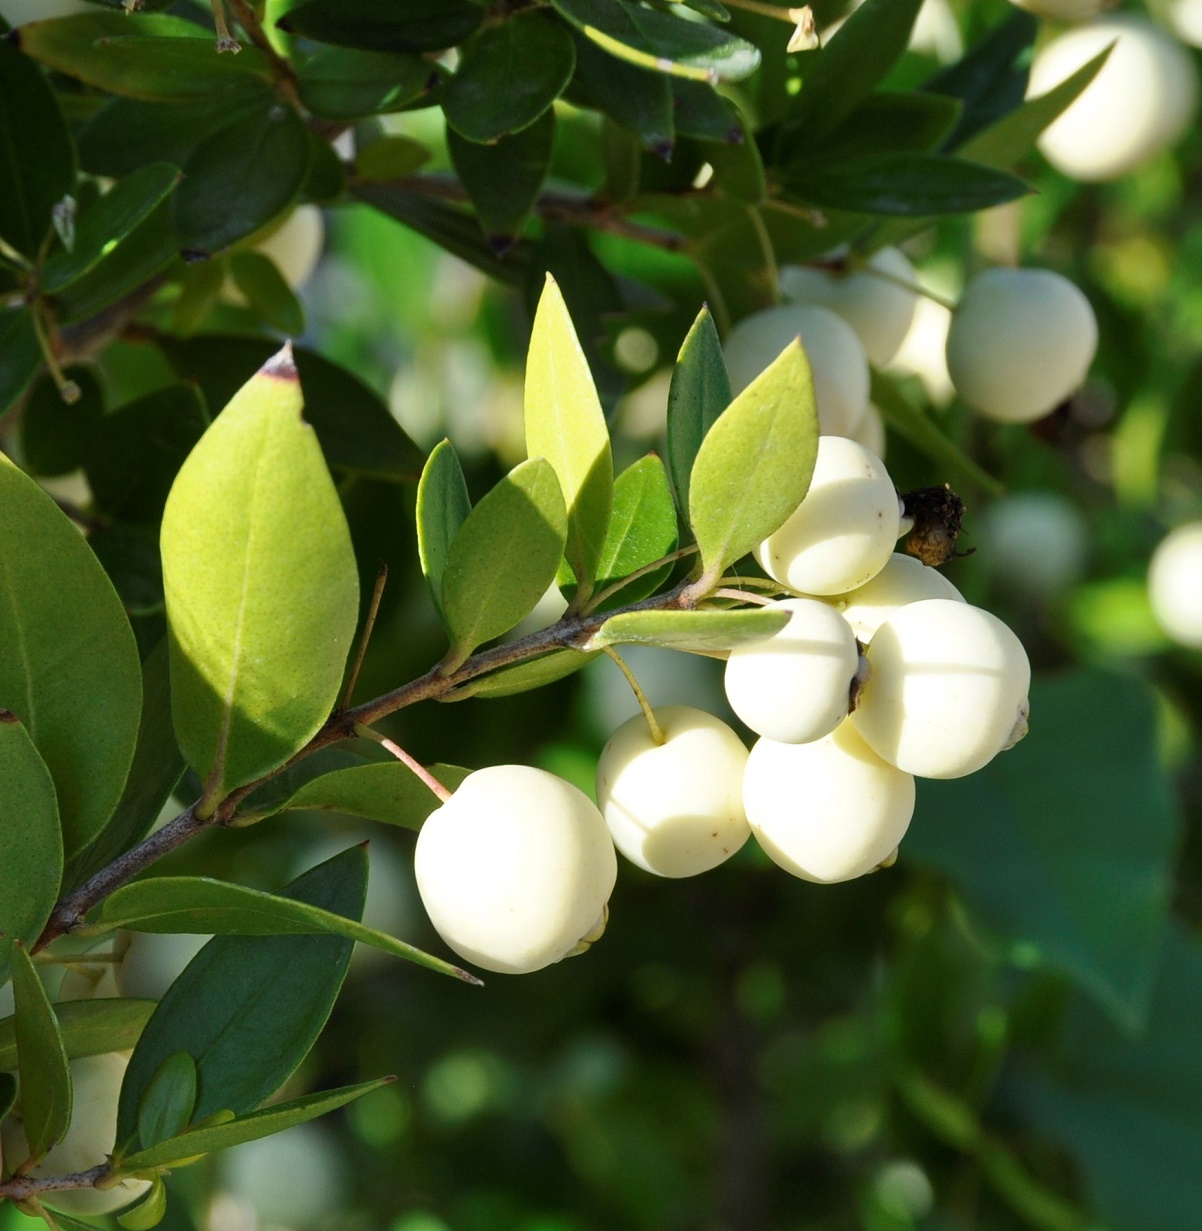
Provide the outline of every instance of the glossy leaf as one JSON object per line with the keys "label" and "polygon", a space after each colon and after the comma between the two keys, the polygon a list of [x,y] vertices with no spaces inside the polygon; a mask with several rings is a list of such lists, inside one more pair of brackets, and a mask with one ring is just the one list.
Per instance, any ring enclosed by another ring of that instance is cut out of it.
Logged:
{"label": "glossy leaf", "polygon": [[675,78],[671,82],[676,130],[682,135],[709,142],[741,144],[748,138],[738,111],[734,104],[708,83]]}
{"label": "glossy leaf", "polygon": [[138,1115],[138,1137],[144,1147],[150,1147],[178,1135],[190,1122],[197,1095],[197,1073],[195,1061],[189,1053],[180,1051],[166,1058],[149,1083],[140,1103]]}
{"label": "glossy leaf", "polygon": [[907,837],[906,855],[935,866],[952,878],[981,917],[1010,944],[1025,946],[1071,977],[1129,1030],[1142,1022],[1166,929],[1181,818],[1171,781],[1158,762],[1155,700],[1145,686],[1132,679],[1084,671],[1035,682],[1031,696],[1032,736],[976,774],[950,782],[920,784],[922,824]]}
{"label": "glossy leaf", "polygon": [[[130,1049],[134,1046],[156,1005],[155,1001],[111,998],[59,1002],[55,1007],[61,1037],[68,1059]],[[0,1019],[0,1073],[16,1069],[18,1059],[14,1018]]]}
{"label": "glossy leaf", "polygon": [[430,454],[418,485],[416,512],[419,559],[436,607],[442,615],[442,581],[451,546],[459,530],[471,511],[471,503],[461,465],[450,441],[444,439]]}
{"label": "glossy leaf", "polygon": [[298,298],[273,261],[263,253],[251,250],[233,251],[228,259],[231,276],[250,307],[271,327],[286,335],[295,336],[305,331],[304,311]]}
{"label": "glossy leaf", "polygon": [[515,12],[482,27],[463,45],[455,74],[442,91],[442,105],[449,126],[471,142],[490,142],[525,129],[542,116],[563,91],[575,68],[575,47],[570,33],[557,18],[534,9]]}
{"label": "glossy leaf", "polygon": [[42,359],[33,322],[32,311],[28,308],[0,308],[0,415],[9,409],[23,393],[41,366]]}
{"label": "glossy leaf", "polygon": [[584,667],[596,657],[596,653],[588,653],[569,649],[557,650],[525,662],[506,667],[469,681],[450,694],[446,700],[460,700],[471,696],[490,697],[505,697],[540,688],[568,677]]}
{"label": "glossy leaf", "polygon": [[71,1078],[66,1052],[55,1015],[33,963],[24,946],[15,943],[12,947],[13,981],[16,1009],[14,1020],[15,1039],[21,1082],[23,1124],[31,1158],[40,1158],[64,1135],[71,1120],[72,1097]]}
{"label": "glossy leaf", "polygon": [[326,43],[381,52],[426,52],[443,50],[461,43],[480,25],[484,15],[481,8],[467,0],[307,0],[288,11],[277,23],[280,29]]}
{"label": "glossy leaf", "polygon": [[0,709],[0,868],[5,869],[0,880],[0,970],[0,986],[8,980],[11,945],[3,942],[19,940],[30,946],[40,934],[55,904],[62,876],[63,852],[54,787],[50,773],[21,722],[6,710]]}
{"label": "glossy leaf", "polygon": [[334,706],[358,614],[358,574],[345,517],[313,431],[302,417],[302,389],[289,353],[284,350],[243,387],[201,439],[180,470],[165,506],[161,534],[165,594],[171,637],[172,711],[181,751],[205,781],[209,806],[233,789],[282,764],[315,733]]}
{"label": "glossy leaf", "polygon": [[524,402],[526,443],[529,458],[545,458],[555,471],[567,510],[567,537],[564,553],[577,579],[582,601],[590,594],[608,527],[612,499],[613,465],[608,432],[593,378],[556,279],[548,277],[536,312],[527,359]]}
{"label": "glossy leaf", "polygon": [[716,580],[723,570],[776,530],[799,505],[809,486],[817,450],[818,422],[809,363],[798,339],[737,397],[710,428],[697,453],[690,479],[689,518],[700,552],[706,576]]}
{"label": "glossy leaf", "polygon": [[454,648],[465,657],[471,649],[506,632],[531,611],[554,578],[564,547],[567,520],[560,484],[550,463],[540,456],[520,464],[487,493],[464,522],[451,545],[442,580],[443,609]]}
{"label": "glossy leaf", "polygon": [[665,160],[671,157],[675,141],[674,106],[670,80],[666,75],[616,59],[580,33],[576,33],[577,61],[576,68],[577,84],[582,87],[589,102],[624,128],[635,134],[643,148]]}
{"label": "glossy leaf", "polygon": [[26,400],[20,422],[20,437],[25,470],[40,476],[56,476],[70,473],[83,465],[98,426],[102,422],[105,409],[104,393],[94,368],[73,365],[63,373],[76,384],[81,397],[72,404],[64,401],[54,380],[47,374],[37,381]]}
{"label": "glossy leaf", "polygon": [[611,617],[589,641],[589,649],[625,644],[644,645],[700,653],[721,653],[739,645],[764,639],[778,631],[788,622],[788,613],[761,607],[748,610],[646,611],[624,612]]}
{"label": "glossy leaf", "polygon": [[800,133],[796,148],[787,151],[782,158],[789,175],[807,166],[821,170],[825,164],[837,164],[871,154],[931,151],[940,146],[955,127],[962,111],[961,103],[953,98],[919,92],[877,91],[847,116],[829,135],[819,142],[811,142],[805,133]]}
{"label": "glossy leaf", "polygon": [[119,799],[133,755],[140,709],[141,675],[136,643],[123,607],[108,578],[79,532],[37,484],[0,456],[0,618],[0,704],[20,717],[55,782],[66,856],[74,854],[100,831]]}
{"label": "glossy leaf", "polygon": [[38,67],[7,40],[0,39],[0,185],[0,237],[24,256],[34,258],[51,225],[52,206],[73,190],[75,179],[75,151],[58,99]]}
{"label": "glossy leaf", "polygon": [[443,69],[420,56],[323,46],[298,65],[298,90],[301,100],[309,111],[324,118],[346,120],[401,110],[436,89],[443,81]]}
{"label": "glossy leaf", "polygon": [[[199,1121],[226,1108],[238,1115],[259,1106],[293,1071],[308,1052],[325,1023],[344,978],[353,942],[331,935],[257,937],[218,937],[207,943],[165,994],[134,1049],[119,1098],[116,1143],[123,1153],[136,1138],[138,1111],[143,1095],[163,1061],[180,1050],[190,1054],[198,1067],[198,1096],[192,1119]],[[357,846],[310,870],[280,892],[282,896],[351,918],[361,917],[367,881],[367,856]]]}
{"label": "glossy leaf", "polygon": [[680,511],[688,516],[690,477],[696,455],[707,432],[730,403],[732,395],[719,338],[708,308],[703,306],[681,346],[672,375],[667,402],[667,451],[669,468]]}

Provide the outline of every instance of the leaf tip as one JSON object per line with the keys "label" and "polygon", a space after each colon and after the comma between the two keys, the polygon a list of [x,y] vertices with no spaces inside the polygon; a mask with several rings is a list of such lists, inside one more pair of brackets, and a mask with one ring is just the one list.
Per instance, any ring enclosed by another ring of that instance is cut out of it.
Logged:
{"label": "leaf tip", "polygon": [[4,708],[0,708],[0,724],[17,724],[21,721],[16,714],[9,710]]}
{"label": "leaf tip", "polygon": [[298,382],[299,376],[292,350],[292,345],[290,341],[286,341],[279,351],[269,359],[261,368],[259,374],[266,377],[289,383]]}
{"label": "leaf tip", "polygon": [[517,240],[516,235],[491,235],[486,238],[490,248],[496,256],[503,257],[512,249]]}

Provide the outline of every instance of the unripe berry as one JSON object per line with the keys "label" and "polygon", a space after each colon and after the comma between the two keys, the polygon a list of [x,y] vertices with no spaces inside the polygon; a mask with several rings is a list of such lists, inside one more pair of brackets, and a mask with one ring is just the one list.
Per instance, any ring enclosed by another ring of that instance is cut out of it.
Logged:
{"label": "unripe berry", "polygon": [[861,642],[868,644],[879,626],[898,609],[913,602],[937,598],[964,601],[955,586],[944,577],[937,568],[926,566],[913,556],[895,552],[880,572],[864,585],[848,593],[828,600],[841,614]]}
{"label": "unripe berry", "polygon": [[667,877],[688,877],[714,868],[740,849],[750,835],[742,805],[742,775],[748,752],[736,733],[713,715],[691,707],[669,706],[654,711],[666,741],[656,745],[644,716],[640,713],[618,728],[601,753],[597,773],[597,801],[618,850],[632,862],[654,874]]}
{"label": "unripe berry", "polygon": [[864,350],[852,327],[828,308],[800,305],[785,305],[754,314],[737,324],[725,341],[724,352],[732,389],[736,394],[752,382],[799,335],[811,367],[821,433],[848,436],[861,424],[868,404],[870,377]]}
{"label": "unripe berry", "polygon": [[900,506],[896,490],[882,462],[857,442],[837,436],[821,436],[814,472],[807,496],[784,524],[755,550],[756,559],[772,578],[806,595],[837,595],[864,584],[883,568],[894,550],[900,527]]}
{"label": "unripe berry", "polygon": [[1148,574],[1149,598],[1156,620],[1171,638],[1185,646],[1202,649],[1202,521],[1181,525],[1164,538],[1153,553]]}
{"label": "unripe berry", "polygon": [[820,741],[793,746],[761,738],[751,750],[744,778],[744,801],[752,831],[767,855],[787,871],[809,881],[832,883],[853,879],[871,871],[891,857],[907,830],[915,804],[914,777],[879,758],[846,721]]}
{"label": "unripe berry", "polygon": [[1049,413],[1081,386],[1097,349],[1098,333],[1093,309],[1083,293],[1069,280],[1049,270],[998,268],[981,273],[969,282],[951,320],[946,349],[948,372],[963,401],[985,416],[1001,422],[1029,423]]}
{"label": "unripe berry", "polygon": [[616,879],[616,857],[606,824],[598,809],[576,788],[545,770],[510,764],[471,773],[449,799],[426,820],[417,839],[414,867],[420,897],[437,932],[456,953],[482,968],[505,973],[527,973],[556,962],[601,934],[608,899]]}
{"label": "unripe berry", "polygon": [[746,725],[759,734],[783,743],[807,743],[829,734],[848,714],[850,685],[859,665],[859,653],[853,629],[833,607],[812,598],[784,599],[775,607],[791,612],[789,623],[770,638],[733,648],[725,669],[725,690],[732,709]]}
{"label": "unripe berry", "polygon": [[954,779],[976,771],[1026,734],[1030,665],[1019,639],[1001,620],[984,610],[956,601],[932,598],[903,606],[877,628],[867,651],[870,671],[850,720],[879,757],[917,776]]}

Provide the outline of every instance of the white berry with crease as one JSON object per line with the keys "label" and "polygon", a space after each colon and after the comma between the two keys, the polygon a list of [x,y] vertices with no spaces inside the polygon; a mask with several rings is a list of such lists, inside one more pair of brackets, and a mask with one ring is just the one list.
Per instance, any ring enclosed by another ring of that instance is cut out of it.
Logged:
{"label": "white berry with crease", "polygon": [[458,955],[485,969],[505,973],[526,973],[553,964],[599,936],[604,924],[606,905],[616,879],[616,854],[602,814],[582,792],[551,773],[529,766],[507,765],[478,770],[467,777],[450,798],[424,822],[416,843],[414,867],[420,897],[437,932]]}
{"label": "white berry with crease", "polygon": [[732,389],[737,395],[767,368],[799,335],[812,371],[821,433],[847,436],[856,431],[865,416],[869,398],[870,376],[864,349],[853,329],[836,313],[824,307],[791,304],[772,308],[745,318],[730,333],[723,348]]}
{"label": "white berry with crease", "polygon": [[879,756],[909,773],[928,778],[956,778],[975,772],[1026,734],[1029,705],[1030,664],[1018,636],[994,615],[967,603],[933,598],[903,606],[878,627],[867,650],[870,671],[850,721]]}
{"label": "white berry with crease", "polygon": [[744,800],[753,833],[768,856],[787,871],[810,882],[835,883],[860,877],[888,861],[904,836],[914,810],[915,788],[913,776],[883,761],[865,743],[847,721],[829,735],[813,743],[795,745],[760,739],[751,751],[744,777]]}
{"label": "white berry with crease", "polygon": [[892,554],[900,529],[900,501],[882,461],[858,443],[840,436],[820,436],[812,483],[803,502],[777,531],[755,548],[755,557],[771,578],[806,595],[838,595],[866,583],[884,567]]}
{"label": "white berry with crease", "polygon": [[955,586],[944,577],[937,568],[926,566],[913,556],[895,552],[880,572],[864,585],[848,593],[827,600],[839,611],[861,642],[868,644],[877,628],[898,609],[913,602],[943,597],[960,603],[965,601]]}
{"label": "white berry with crease", "polygon": [[656,875],[675,878],[695,875],[716,867],[743,846],[750,834],[742,804],[742,777],[748,751],[733,729],[711,714],[687,706],[667,706],[653,711],[666,741],[655,744],[645,717],[640,713],[619,727],[603,749],[597,769],[597,801],[617,848],[628,860]]}
{"label": "white berry with crease", "polygon": [[1157,547],[1152,556],[1148,576],[1149,597],[1153,613],[1158,623],[1172,639],[1185,646],[1202,650],[1202,520],[1182,525],[1168,534]]}
{"label": "white berry with crease", "polygon": [[807,743],[829,734],[848,715],[850,686],[859,664],[859,653],[852,627],[833,607],[815,598],[784,599],[773,606],[790,612],[789,623],[772,637],[732,648],[725,670],[725,692],[732,709],[745,724],[758,734],[783,743]]}
{"label": "white berry with crease", "polygon": [[965,402],[984,416],[1001,422],[1026,423],[1043,417],[1080,388],[1096,353],[1098,338],[1096,318],[1088,300],[1075,284],[1053,271],[1037,269],[998,269],[982,272],[969,282],[952,317],[946,345],[947,366],[954,386]]}

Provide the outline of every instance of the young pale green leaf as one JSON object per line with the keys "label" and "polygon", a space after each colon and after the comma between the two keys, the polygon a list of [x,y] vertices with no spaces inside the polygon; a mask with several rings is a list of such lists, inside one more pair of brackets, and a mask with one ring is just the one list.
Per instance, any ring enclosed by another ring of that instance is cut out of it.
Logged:
{"label": "young pale green leaf", "polygon": [[471,696],[490,697],[504,697],[536,689],[566,678],[584,667],[596,657],[596,653],[589,653],[564,648],[521,663],[500,669],[467,682],[448,696],[446,700],[460,700]]}
{"label": "young pale green leaf", "polygon": [[422,570],[430,589],[435,606],[442,615],[442,581],[451,546],[460,528],[471,512],[470,498],[461,465],[450,441],[444,439],[430,453],[418,484],[416,510],[418,548]]}
{"label": "young pale green leaf", "polygon": [[[39,1159],[64,1135],[71,1121],[72,1101],[71,1076],[66,1051],[55,1014],[27,950],[18,942],[12,945],[13,979],[16,1010],[14,1016],[15,1038],[20,1076],[24,1127],[31,1158]],[[7,1160],[11,1165],[23,1160]]]}
{"label": "young pale green leaf", "polygon": [[[103,998],[60,1002],[55,1008],[60,1033],[68,1059],[128,1050],[134,1047],[146,1023],[157,1006],[155,1001],[115,998]],[[18,1065],[17,1039],[14,1018],[0,1019],[0,1073],[15,1070]]]}
{"label": "young pale green leaf", "polygon": [[80,397],[75,403],[65,403],[55,382],[47,372],[35,383],[24,405],[19,425],[24,467],[27,472],[40,476],[57,476],[67,474],[83,466],[97,430],[105,413],[104,391],[94,369],[83,365],[74,365],[64,370],[64,374],[78,386]]}
{"label": "young pale green leaf", "polygon": [[190,1160],[206,1154],[277,1133],[336,1109],[391,1082],[394,1078],[388,1077],[332,1091],[318,1093],[275,1105],[210,1127],[199,1127],[187,1133],[120,1159],[118,1165],[119,1173],[128,1174]]}
{"label": "young pale green leaf", "polygon": [[284,762],[313,736],[335,704],[358,614],[358,575],[346,520],[313,430],[303,419],[301,385],[287,348],[244,386],[204,435],[179,472],[164,509],[161,536],[164,584],[171,641],[172,712],[180,750],[205,781],[208,803]]}
{"label": "young pale green leaf", "polygon": [[700,551],[706,576],[715,581],[724,569],[780,527],[800,503],[808,489],[817,452],[818,424],[810,366],[798,338],[730,404],[708,431],[696,455],[690,479],[689,520]]}
{"label": "young pale green leaf", "polygon": [[0,39],[0,185],[0,237],[17,251],[33,259],[50,228],[52,207],[73,189],[75,180],[75,151],[58,99],[38,67],[7,40]]}
{"label": "young pale green leaf", "polygon": [[298,65],[298,92],[306,108],[315,115],[328,119],[347,120],[400,110],[422,98],[442,84],[444,73],[438,66],[420,56],[322,46]]}
{"label": "young pale green leaf", "polygon": [[550,462],[539,456],[520,464],[487,493],[464,522],[450,547],[442,581],[443,610],[455,650],[465,657],[474,647],[506,632],[531,611],[555,577],[564,548],[567,518],[559,482]]}
{"label": "young pale green leaf", "polygon": [[141,698],[141,673],[136,642],[122,603],[85,540],[44,491],[0,454],[0,636],[0,705],[19,716],[54,779],[66,857],[75,853],[99,833],[120,797],[135,748]]}
{"label": "young pale green leaf", "polygon": [[298,298],[273,261],[263,253],[251,250],[236,251],[229,254],[229,267],[232,278],[249,305],[271,327],[289,336],[295,336],[304,331],[304,311]]}
{"label": "young pale green leaf", "polygon": [[675,143],[675,120],[671,80],[667,75],[630,64],[607,53],[578,31],[575,35],[577,58],[575,90],[583,89],[588,101],[625,129],[636,135],[641,146],[661,159],[670,159]]}
{"label": "young pale green leaf", "polygon": [[[57,899],[63,868],[63,847],[52,777],[21,721],[7,710],[0,709],[0,869],[0,936],[30,944],[40,935]],[[10,944],[0,944],[0,986],[8,980]]]}
{"label": "young pale green leaf", "polygon": [[611,617],[588,642],[589,649],[598,649],[608,645],[639,644],[705,654],[721,653],[739,645],[764,639],[779,631],[788,621],[788,613],[760,607],[746,610],[659,611],[655,610],[624,612]]}
{"label": "young pale green leaf", "polygon": [[578,581],[581,602],[589,596],[609,524],[613,482],[613,465],[609,435],[592,375],[558,284],[548,275],[538,304],[527,359],[524,401],[526,445],[529,458],[546,458],[556,473],[567,509],[567,539],[564,553]]}
{"label": "young pale green leaf", "polygon": [[[119,1098],[116,1143],[123,1154],[136,1142],[138,1112],[144,1093],[165,1059],[182,1050],[196,1061],[198,1095],[192,1118],[197,1122],[225,1109],[238,1114],[255,1109],[279,1087],[307,1054],[326,1021],[345,976],[353,944],[342,937],[327,935],[281,935],[265,937],[223,936],[209,941],[164,995],[134,1049]],[[367,855],[357,846],[316,867],[279,892],[282,896],[351,918],[361,917],[367,884]]]}
{"label": "young pale green leaf", "polygon": [[143,1094],[138,1110],[138,1133],[140,1142],[147,1148],[179,1135],[190,1122],[197,1095],[197,1073],[195,1061],[189,1053],[181,1051],[165,1058]]}
{"label": "young pale green leaf", "polygon": [[149,1231],[159,1225],[166,1213],[167,1207],[167,1197],[166,1188],[161,1178],[156,1177],[149,1192],[143,1200],[126,1212],[118,1216],[118,1225],[126,1231]]}
{"label": "young pale green leaf", "polygon": [[15,308],[0,308],[0,415],[8,410],[23,393],[41,366],[42,359],[33,322],[32,310],[27,307]]}
{"label": "young pale green leaf", "polygon": [[[439,799],[401,762],[393,760],[332,770],[305,783],[283,803],[279,810],[300,809],[331,810],[416,830],[440,804]],[[456,766],[437,764],[427,767],[437,780],[453,791],[470,771]]]}
{"label": "young pale green leaf", "polygon": [[481,24],[485,13],[480,6],[468,0],[393,0],[384,6],[377,0],[309,0],[290,9],[276,23],[285,32],[303,35],[318,42],[382,52],[410,52],[419,53],[441,51],[461,43]]}
{"label": "young pale green leaf", "polygon": [[443,89],[442,103],[448,125],[470,142],[485,143],[523,130],[544,114],[568,84],[575,66],[575,49],[571,33],[557,17],[534,9],[518,10],[480,28],[462,47],[456,73]]}
{"label": "young pale green leaf", "polygon": [[681,514],[688,516],[690,477],[697,453],[706,434],[731,401],[731,389],[718,334],[708,307],[703,306],[682,344],[671,379],[667,403],[667,451],[669,468]]}
{"label": "young pale green leaf", "polygon": [[101,260],[120,247],[122,243],[179,184],[180,168],[167,163],[155,163],[142,168],[122,180],[84,212],[77,221],[74,243],[70,251],[60,250],[46,262],[41,275],[42,289],[49,293],[58,292],[94,268]]}

